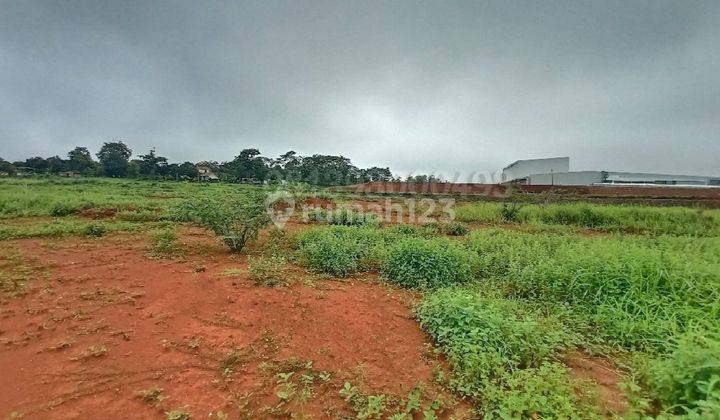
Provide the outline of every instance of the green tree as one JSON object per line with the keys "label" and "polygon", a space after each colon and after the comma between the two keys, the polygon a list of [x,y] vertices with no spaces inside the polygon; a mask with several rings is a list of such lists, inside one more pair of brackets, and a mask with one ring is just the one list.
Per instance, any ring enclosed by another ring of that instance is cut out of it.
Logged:
{"label": "green tree", "polygon": [[259,150],[254,148],[242,150],[238,156],[236,156],[234,160],[225,164],[226,168],[231,172],[238,181],[252,180],[263,181],[268,171],[267,159],[261,156]]}
{"label": "green tree", "polygon": [[357,182],[361,174],[359,169],[351,164],[350,159],[341,156],[325,155],[316,155],[303,158],[300,170],[303,181],[314,185],[327,186],[347,185]]}
{"label": "green tree", "polygon": [[55,174],[65,171],[68,169],[67,161],[63,160],[58,156],[52,156],[46,160],[48,168],[48,172]]}
{"label": "green tree", "polygon": [[140,158],[138,162],[140,175],[149,176],[163,175],[167,173],[168,162],[167,158],[156,155],[155,149],[153,148],[145,155],[139,155]]}
{"label": "green tree", "polygon": [[81,147],[77,146],[67,154],[68,157],[67,166],[69,170],[77,171],[86,174],[92,173],[96,165],[89,151],[86,147]]}
{"label": "green tree", "polygon": [[193,163],[189,162],[185,162],[181,164],[174,163],[167,166],[167,174],[174,179],[178,180],[183,179],[195,179],[198,175],[198,171],[196,167]]}
{"label": "green tree", "polygon": [[129,178],[138,178],[140,175],[140,169],[139,160],[135,159],[131,159],[128,163],[126,174],[125,176]]}
{"label": "green tree", "polygon": [[303,158],[294,151],[288,151],[275,159],[273,167],[277,173],[279,173],[282,178],[289,181],[299,181],[302,175],[300,170],[303,160]]}
{"label": "green tree", "polygon": [[11,163],[4,160],[4,159],[0,158],[0,172],[5,172],[10,175],[14,175],[17,171],[17,168]]}
{"label": "green tree", "polygon": [[23,167],[32,169],[36,173],[43,173],[47,171],[48,167],[47,160],[41,157],[32,157],[25,160],[22,165]]}
{"label": "green tree", "polygon": [[372,167],[370,168],[361,170],[361,182],[387,182],[392,181],[393,177],[392,173],[389,168]]}
{"label": "green tree", "polygon": [[132,150],[122,142],[105,142],[97,154],[97,156],[103,169],[103,175],[111,177],[126,177],[128,170],[129,159],[132,154]]}

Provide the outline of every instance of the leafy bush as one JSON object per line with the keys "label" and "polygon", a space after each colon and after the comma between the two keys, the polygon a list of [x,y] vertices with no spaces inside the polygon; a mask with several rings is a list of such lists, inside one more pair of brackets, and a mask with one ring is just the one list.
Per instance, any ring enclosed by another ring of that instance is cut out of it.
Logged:
{"label": "leafy bush", "polygon": [[[539,366],[540,362],[550,357],[558,350],[564,347],[571,337],[557,321],[538,317],[535,313],[524,311],[520,305],[510,300],[486,298],[476,292],[460,288],[441,289],[425,297],[416,312],[422,327],[431,334],[446,351],[450,361],[462,369],[461,380],[468,382],[479,382],[504,370]],[[471,393],[473,389],[467,388],[466,392]]]}
{"label": "leafy bush", "polygon": [[536,368],[529,368],[505,372],[495,385],[484,387],[482,399],[479,404],[481,412],[489,418],[517,419],[550,418],[570,419],[575,418],[601,418],[599,412],[593,403],[593,397],[585,383],[570,379],[569,369],[561,363],[543,362]]}
{"label": "leafy bush", "polygon": [[187,215],[191,220],[212,231],[234,252],[241,252],[247,243],[256,239],[260,230],[271,221],[265,206],[265,195],[259,190],[249,190],[244,192],[223,194],[204,194],[189,202],[184,205],[180,215]]}
{"label": "leafy bush", "polygon": [[720,340],[716,334],[702,333],[695,332],[681,337],[673,352],[667,357],[662,357],[651,362],[646,373],[650,392],[660,401],[670,414],[693,414],[711,417],[720,412]]}
{"label": "leafy bush", "polygon": [[286,259],[276,256],[266,257],[261,256],[256,258],[248,258],[249,272],[249,278],[254,281],[257,285],[272,286],[287,285],[286,272]]}
{"label": "leafy bush", "polygon": [[427,239],[415,238],[407,238],[399,241],[389,249],[381,266],[381,273],[393,282],[405,287],[414,288],[434,288],[467,282],[472,278],[473,270],[473,254],[453,242],[444,238]]}
{"label": "leafy bush", "polygon": [[516,203],[503,203],[500,212],[500,220],[507,222],[515,222],[519,221],[520,210],[520,206]]}
{"label": "leafy bush", "polygon": [[291,251],[291,249],[296,238],[296,235],[290,234],[285,230],[273,226],[268,231],[268,235],[262,251],[263,255],[280,256],[288,255]]}
{"label": "leafy bush", "polygon": [[560,320],[529,309],[514,301],[485,297],[477,292],[460,288],[440,289],[425,297],[416,312],[421,325],[436,341],[445,354],[455,374],[449,384],[459,392],[475,400],[485,416],[507,418],[557,417],[566,418],[581,416],[589,412],[589,405],[582,403],[575,394],[576,384],[567,378],[567,368],[553,362],[558,351],[577,343],[578,337],[566,331]]}
{"label": "leafy bush", "polygon": [[316,229],[303,233],[298,240],[300,261],[313,270],[337,276],[346,276],[359,270],[370,269],[377,266],[386,238],[383,232],[379,229],[338,226],[326,228]]}
{"label": "leafy bush", "polygon": [[85,207],[79,203],[72,203],[65,201],[60,202],[55,202],[52,206],[50,212],[51,216],[59,217],[71,215],[80,212]]}
{"label": "leafy bush", "polygon": [[395,224],[385,228],[386,232],[390,235],[403,236],[428,237],[432,236],[437,232],[435,226],[429,224],[421,226],[417,226],[409,224],[399,223],[401,224]]}
{"label": "leafy bush", "polygon": [[167,229],[154,233],[152,240],[153,242],[150,254],[156,257],[172,257],[181,253],[180,245],[178,242],[178,237],[174,230]]}
{"label": "leafy bush", "polygon": [[96,224],[92,223],[94,224],[88,224],[85,228],[83,233],[87,236],[102,237],[106,232],[106,230],[104,226],[100,224]]}
{"label": "leafy bush", "polygon": [[327,222],[328,218],[328,214],[327,210],[320,208],[315,208],[308,211],[307,216],[307,220],[310,222],[314,222],[318,223],[323,222]]}
{"label": "leafy bush", "polygon": [[446,235],[455,236],[463,236],[469,233],[469,227],[465,223],[454,221],[449,222],[445,223],[439,225],[440,231]]}

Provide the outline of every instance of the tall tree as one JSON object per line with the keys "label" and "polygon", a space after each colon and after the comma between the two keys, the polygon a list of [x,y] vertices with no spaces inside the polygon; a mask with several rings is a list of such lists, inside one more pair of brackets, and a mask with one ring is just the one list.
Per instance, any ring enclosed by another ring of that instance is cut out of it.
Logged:
{"label": "tall tree", "polygon": [[324,155],[317,154],[310,157],[303,158],[300,170],[302,176],[302,180],[311,184],[323,186],[328,186],[347,185],[357,182],[360,176],[360,170],[352,164],[349,159],[342,156]]}
{"label": "tall tree", "polygon": [[15,166],[11,163],[4,160],[4,159],[0,158],[0,172],[4,172],[10,175],[14,175],[15,174],[17,170]]}
{"label": "tall tree", "polygon": [[294,151],[288,151],[274,160],[274,167],[283,179],[290,181],[295,181],[300,180],[301,177],[300,168],[302,164],[303,158]]}
{"label": "tall tree", "polygon": [[111,177],[125,177],[128,170],[128,159],[132,154],[132,150],[122,142],[108,142],[104,143],[97,156],[102,166],[104,175]]}
{"label": "tall tree", "polygon": [[190,162],[185,162],[181,164],[174,163],[167,166],[167,174],[174,179],[178,180],[183,179],[192,179],[197,178],[198,174],[198,170],[194,164]]}
{"label": "tall tree", "polygon": [[92,172],[95,167],[95,163],[89,151],[86,147],[79,147],[79,146],[68,152],[68,157],[67,166],[69,170],[77,171],[84,174],[88,174]]}
{"label": "tall tree", "polygon": [[238,156],[236,156],[234,160],[225,164],[226,168],[230,170],[237,180],[241,181],[246,180],[252,180],[263,181],[268,171],[267,160],[261,156],[259,150],[254,148],[242,150]]}
{"label": "tall tree", "polygon": [[43,173],[47,171],[48,165],[47,160],[41,157],[32,157],[25,160],[21,166],[32,169],[36,173]]}
{"label": "tall tree", "polygon": [[389,168],[372,167],[370,168],[361,170],[361,182],[387,182],[392,181],[393,177],[392,173]]}
{"label": "tall tree", "polygon": [[55,174],[64,171],[68,169],[67,165],[67,161],[62,159],[58,156],[52,156],[46,160],[48,168],[48,172]]}
{"label": "tall tree", "polygon": [[151,148],[148,154],[139,156],[140,160],[138,161],[139,167],[139,171],[141,175],[149,176],[164,175],[167,171],[168,162],[167,158],[156,155],[155,148]]}

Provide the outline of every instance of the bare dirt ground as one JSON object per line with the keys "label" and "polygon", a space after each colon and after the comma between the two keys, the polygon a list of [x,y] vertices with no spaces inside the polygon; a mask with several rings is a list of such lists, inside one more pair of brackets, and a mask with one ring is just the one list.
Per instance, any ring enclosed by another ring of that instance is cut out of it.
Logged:
{"label": "bare dirt ground", "polygon": [[[4,418],[166,418],[168,412],[191,414],[195,418],[267,418],[272,417],[355,418],[355,408],[340,393],[347,381],[368,395],[385,395],[388,405],[400,407],[415,387],[422,387],[425,404],[442,401],[441,417],[469,418],[470,403],[460,401],[432,379],[437,372],[448,370],[412,317],[411,308],[420,296],[409,291],[388,286],[372,274],[343,280],[321,277],[291,264],[289,287],[260,287],[247,277],[247,255],[234,256],[208,234],[197,228],[182,228],[180,237],[185,253],[169,259],[154,258],[146,235],[118,234],[103,238],[29,239],[3,242],[0,257],[10,253],[23,261],[15,268],[33,277],[25,294],[17,297],[0,296],[0,415]],[[617,385],[621,377],[608,361],[579,353],[566,360],[574,377],[593,381],[598,395],[610,412],[623,413],[628,404]],[[291,233],[307,229],[309,225],[290,221],[285,230]],[[265,234],[247,253],[257,253],[266,238]]]}
{"label": "bare dirt ground", "polygon": [[[418,383],[432,384],[433,369],[441,369],[441,362],[428,354],[426,339],[409,312],[415,295],[383,285],[372,276],[341,281],[319,278],[296,268],[295,280],[290,287],[273,288],[257,286],[246,277],[246,257],[234,257],[197,230],[184,233],[182,240],[194,243],[193,250],[184,260],[158,260],[147,257],[148,242],[141,236],[117,235],[100,239],[74,238],[12,241],[1,244],[32,261],[38,274],[26,295],[2,300],[0,308],[0,411],[2,417],[54,418],[163,418],[169,410],[188,412],[195,418],[216,418],[218,411],[246,418],[296,415],[318,417],[343,417],[354,413],[339,392],[346,380],[369,394],[385,394],[392,398],[405,397]],[[288,399],[285,391],[295,391]]]}

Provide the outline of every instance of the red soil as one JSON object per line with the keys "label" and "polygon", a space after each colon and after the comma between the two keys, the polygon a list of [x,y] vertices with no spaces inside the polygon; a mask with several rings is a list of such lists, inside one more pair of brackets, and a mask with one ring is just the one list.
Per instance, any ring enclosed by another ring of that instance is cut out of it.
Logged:
{"label": "red soil", "polygon": [[310,207],[327,208],[333,205],[333,201],[331,200],[320,198],[307,198],[309,199],[305,199],[302,203],[299,204]]}
{"label": "red soil", "polygon": [[598,357],[594,357],[582,352],[578,352],[565,360],[574,378],[584,380],[589,380],[592,384],[597,396],[602,402],[601,407],[606,408],[609,416],[610,413],[621,415],[627,411],[628,407],[628,401],[624,393],[619,386],[622,376],[615,367],[612,362],[606,359]]}
{"label": "red soil", "polygon": [[[192,255],[185,261],[152,260],[146,256],[146,244],[137,237],[121,235],[105,239],[26,240],[3,243],[3,247],[12,246],[50,269],[47,279],[37,278],[27,296],[0,301],[0,414],[4,417],[16,412],[31,418],[164,418],[164,410],[183,409],[199,419],[219,410],[251,419],[290,412],[321,417],[351,414],[348,404],[337,393],[346,380],[373,394],[383,393],[404,396],[419,382],[431,382],[431,374],[438,361],[427,358],[423,350],[425,338],[408,310],[413,294],[378,284],[371,278],[342,281],[318,280],[308,286],[299,283],[307,274],[296,268],[298,282],[287,288],[257,287],[245,277],[245,257],[236,259],[215,245],[198,246],[206,255]],[[277,373],[298,369],[311,359],[313,372],[330,371],[330,381],[313,385],[315,394],[307,403],[279,405]],[[162,388],[165,399],[155,404],[144,402],[136,392],[154,386]],[[234,349],[237,357],[224,376],[221,364]],[[222,274],[229,266],[243,270],[234,277]]]}
{"label": "red soil", "polygon": [[102,208],[100,209],[91,208],[87,209],[84,209],[77,214],[82,217],[93,219],[103,219],[110,218],[114,217],[116,213],[116,209],[110,208]]}

